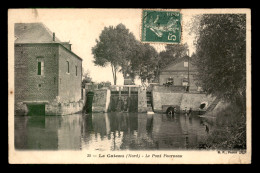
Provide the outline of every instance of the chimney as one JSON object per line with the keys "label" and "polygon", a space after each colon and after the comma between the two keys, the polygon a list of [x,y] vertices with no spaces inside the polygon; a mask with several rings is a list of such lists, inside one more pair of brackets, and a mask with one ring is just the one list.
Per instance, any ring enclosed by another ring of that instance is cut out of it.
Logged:
{"label": "chimney", "polygon": [[53,32],[53,41],[55,41],[55,32]]}

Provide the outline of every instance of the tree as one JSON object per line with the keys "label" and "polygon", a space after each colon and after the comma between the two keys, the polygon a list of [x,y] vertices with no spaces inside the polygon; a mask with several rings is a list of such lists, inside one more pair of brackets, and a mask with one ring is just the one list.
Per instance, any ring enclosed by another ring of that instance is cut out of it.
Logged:
{"label": "tree", "polygon": [[181,58],[187,55],[188,51],[188,46],[185,42],[185,44],[167,44],[165,48],[166,50],[159,53],[159,57],[157,65],[157,76],[159,75],[159,71],[164,68],[168,65],[176,60],[176,59]]}
{"label": "tree", "polygon": [[92,78],[90,76],[90,72],[87,70],[88,71],[83,74],[82,87],[84,88],[86,83],[91,83],[92,82]]}
{"label": "tree", "polygon": [[166,47],[166,50],[159,53],[155,50],[155,48],[148,44],[144,44],[140,43],[137,46],[136,51],[136,55],[131,59],[131,63],[130,65],[132,68],[132,72],[135,72],[134,75],[138,75],[141,80],[141,81],[143,85],[146,81],[150,82],[155,79],[158,78],[159,72],[160,69],[165,68],[168,64],[172,62],[178,58],[182,58],[183,57],[187,54],[188,48],[187,44],[181,45],[183,44],[171,44],[173,45],[168,44]]}
{"label": "tree", "polygon": [[154,47],[153,47],[148,44],[144,44],[140,43],[136,45],[139,46],[134,50],[136,50],[135,55],[131,60],[131,61],[130,65],[132,74],[131,72],[132,77],[136,76],[136,74],[140,78],[142,83],[144,84],[147,80],[149,82],[156,77],[156,68],[158,61],[158,54]]}
{"label": "tree", "polygon": [[167,50],[160,52],[159,57],[159,62],[158,64],[160,68],[164,68],[170,63],[179,58],[181,58],[187,55],[188,50],[188,46],[185,42],[185,44],[167,44],[165,48]]}
{"label": "tree", "polygon": [[211,94],[239,104],[244,114],[245,110],[246,96],[246,15],[242,14],[206,14],[201,16],[200,17],[200,24],[197,29],[196,52],[196,65],[199,71],[199,78],[203,88],[208,94]]}
{"label": "tree", "polygon": [[92,53],[94,56],[94,64],[104,67],[110,64],[111,65],[114,82],[114,85],[116,85],[117,77],[117,72],[122,72],[124,77],[126,77],[129,72],[130,74],[129,67],[130,61],[133,56],[134,56],[136,51],[133,49],[137,48],[136,43],[137,45],[137,41],[134,36],[123,24],[120,24],[115,27],[111,26],[107,27],[106,26],[99,37],[99,40],[96,40],[96,44],[92,49]]}

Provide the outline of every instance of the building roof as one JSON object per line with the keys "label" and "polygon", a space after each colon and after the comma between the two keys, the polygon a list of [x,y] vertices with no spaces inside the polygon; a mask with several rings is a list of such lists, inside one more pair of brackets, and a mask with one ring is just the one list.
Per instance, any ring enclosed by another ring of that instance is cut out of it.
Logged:
{"label": "building roof", "polygon": [[15,43],[50,43],[54,42],[59,43],[61,42],[55,35],[55,41],[53,41],[53,33],[42,23],[16,23],[15,26]]}
{"label": "building roof", "polygon": [[195,70],[196,71],[197,69],[193,62],[193,59],[188,57],[189,56],[185,56],[180,58],[179,58],[174,61],[168,65],[163,69],[159,70],[162,72],[171,71],[184,71],[188,70],[184,67],[183,66],[183,62],[188,62],[188,58],[189,58],[190,66],[191,67],[189,67],[191,71]]}
{"label": "building roof", "polygon": [[68,51],[75,55],[78,58],[82,60],[81,58],[71,51],[72,50],[65,45],[72,45],[68,42],[62,42],[55,36],[55,42],[53,39],[53,32],[51,32],[49,28],[48,28],[42,23],[15,23],[15,44],[28,44],[35,43],[33,44],[42,43],[57,43],[59,44]]}

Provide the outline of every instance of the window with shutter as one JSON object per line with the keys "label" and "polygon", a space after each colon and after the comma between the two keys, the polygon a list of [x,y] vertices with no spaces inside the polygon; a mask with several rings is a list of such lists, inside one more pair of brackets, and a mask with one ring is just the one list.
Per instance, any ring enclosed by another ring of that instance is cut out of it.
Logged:
{"label": "window with shutter", "polygon": [[37,58],[37,75],[41,75],[40,76],[44,75],[44,58],[40,56],[38,57]]}
{"label": "window with shutter", "polygon": [[41,65],[41,75],[44,75],[44,62],[42,60]]}
{"label": "window with shutter", "polygon": [[37,74],[40,75],[41,75],[41,62],[38,62],[38,70]]}

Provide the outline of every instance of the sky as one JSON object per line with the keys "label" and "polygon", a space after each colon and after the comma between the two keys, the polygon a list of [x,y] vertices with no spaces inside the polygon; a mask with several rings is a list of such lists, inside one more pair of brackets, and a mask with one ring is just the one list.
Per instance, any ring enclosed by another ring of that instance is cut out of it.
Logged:
{"label": "sky", "polygon": [[[93,62],[94,59],[90,49],[95,46],[96,42],[105,26],[115,26],[122,22],[134,35],[140,42],[141,30],[141,19],[142,9],[39,9],[35,10],[29,9],[21,9],[15,11],[15,22],[27,23],[32,22],[41,22],[45,24],[60,40],[65,42],[69,41],[72,45],[72,51],[83,59],[82,66],[85,72],[88,71],[93,81],[96,82],[108,81],[113,82],[112,70],[110,66],[106,67],[101,67],[95,66]],[[194,51],[193,41],[194,39],[194,35],[189,35],[189,22],[192,16],[192,15],[188,13],[182,15],[183,25],[182,27],[183,31],[182,36],[183,42],[188,44],[190,51],[190,56]],[[165,44],[150,44],[155,47],[158,52],[164,50]],[[119,85],[123,85],[123,76],[119,72],[117,83]],[[137,85],[141,83],[138,79],[134,81]]]}

